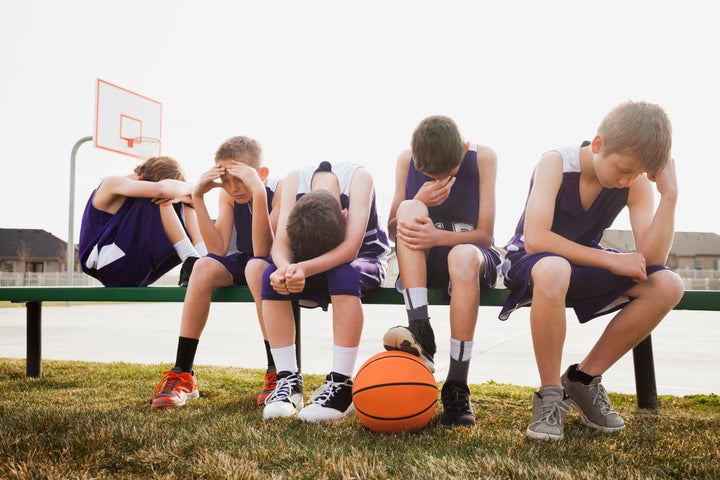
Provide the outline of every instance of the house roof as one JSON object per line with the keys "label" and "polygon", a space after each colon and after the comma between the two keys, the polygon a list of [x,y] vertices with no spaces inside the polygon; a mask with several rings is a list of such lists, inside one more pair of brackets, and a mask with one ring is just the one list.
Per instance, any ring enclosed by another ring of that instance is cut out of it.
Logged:
{"label": "house roof", "polygon": [[[4,229],[0,228],[0,258],[7,260],[14,259],[29,258],[38,259],[52,259],[65,258],[66,253],[67,243],[44,230],[38,229]],[[22,255],[23,243],[26,248],[26,255]]]}
{"label": "house roof", "polygon": [[[708,232],[676,232],[674,236],[673,245],[670,253],[682,257],[691,257],[700,255],[713,256],[720,256],[720,235]],[[631,252],[635,250],[633,235],[631,231],[625,230],[606,230],[600,244],[606,247],[613,248],[621,252]]]}

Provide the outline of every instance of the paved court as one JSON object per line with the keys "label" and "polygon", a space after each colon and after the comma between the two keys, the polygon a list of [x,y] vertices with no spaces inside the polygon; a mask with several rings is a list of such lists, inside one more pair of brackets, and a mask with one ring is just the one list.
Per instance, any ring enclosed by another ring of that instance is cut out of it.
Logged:
{"label": "paved court", "polygon": [[[182,304],[172,303],[156,304],[105,304],[43,307],[43,359],[81,360],[107,362],[161,363],[169,367],[174,363]],[[715,312],[674,311],[653,333],[658,394],[683,395],[700,393],[720,393],[720,351],[720,320]],[[481,307],[479,316],[470,374],[470,383],[496,382],[535,387],[538,382],[530,336],[527,308],[518,311],[505,323],[497,319],[498,307]],[[218,303],[212,306],[210,318],[200,343],[196,365],[219,365],[252,368],[265,368],[264,350],[253,306],[249,304]],[[331,313],[302,308],[303,328],[302,360],[304,372],[327,374],[331,363]],[[381,350],[381,336],[389,327],[406,322],[402,306],[366,305],[365,310],[365,325],[358,364]],[[0,308],[0,357],[25,359],[25,308]],[[609,319],[601,317],[585,325],[579,325],[572,312],[568,310],[568,333],[563,364],[579,362],[597,338]],[[449,360],[449,329],[446,306],[430,306],[430,312],[439,350],[436,356],[437,380],[444,380]],[[628,354],[607,372],[603,382],[609,391],[635,393],[632,355]]]}

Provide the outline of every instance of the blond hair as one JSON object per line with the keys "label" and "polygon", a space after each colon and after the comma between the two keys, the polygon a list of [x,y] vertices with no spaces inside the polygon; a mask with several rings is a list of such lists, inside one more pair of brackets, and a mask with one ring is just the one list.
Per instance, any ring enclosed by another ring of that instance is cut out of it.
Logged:
{"label": "blond hair", "polygon": [[262,148],[259,142],[251,138],[243,136],[236,136],[228,139],[219,147],[215,155],[215,161],[228,160],[232,160],[242,162],[251,167],[258,168],[262,166]]}
{"label": "blond hair", "polygon": [[652,174],[663,169],[670,157],[672,142],[672,129],[670,121],[666,113],[660,106],[642,101],[638,102],[628,101],[617,106],[605,116],[598,129],[598,134],[604,138],[602,153],[606,155],[615,153],[630,156],[637,159],[646,170]]}

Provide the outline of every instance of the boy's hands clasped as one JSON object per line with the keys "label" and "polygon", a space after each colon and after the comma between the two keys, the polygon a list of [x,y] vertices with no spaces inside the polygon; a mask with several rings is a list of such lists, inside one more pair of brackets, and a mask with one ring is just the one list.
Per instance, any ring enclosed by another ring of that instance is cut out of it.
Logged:
{"label": "boy's hands clasped", "polygon": [[283,295],[302,292],[305,286],[306,276],[304,269],[298,264],[294,263],[284,267],[280,267],[269,276],[270,283],[274,290]]}

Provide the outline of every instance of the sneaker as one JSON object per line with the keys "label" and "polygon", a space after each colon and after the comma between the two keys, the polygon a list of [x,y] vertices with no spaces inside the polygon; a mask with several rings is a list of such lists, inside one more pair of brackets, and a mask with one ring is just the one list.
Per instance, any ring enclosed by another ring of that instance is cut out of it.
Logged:
{"label": "sneaker", "polygon": [[171,407],[181,406],[185,405],[186,401],[199,398],[198,383],[194,373],[183,372],[180,368],[176,367],[168,371],[163,372],[163,377],[157,386],[153,395],[151,406],[152,408]]}
{"label": "sneaker", "polygon": [[267,372],[264,376],[264,385],[263,389],[257,398],[257,406],[264,406],[267,398],[272,394],[276,387],[276,380],[277,372]]}
{"label": "sneaker", "polygon": [[532,413],[531,422],[527,429],[526,433],[529,439],[550,440],[562,440],[564,437],[564,417],[570,411],[569,400],[562,387],[554,386],[541,387],[533,396]]}
{"label": "sneaker", "polygon": [[606,433],[610,433],[620,431],[625,428],[625,424],[623,420],[613,408],[609,400],[607,392],[601,382],[602,377],[598,376],[594,377],[590,384],[586,385],[578,381],[573,381],[568,378],[569,368],[561,378],[561,382],[570,399],[570,403],[580,415],[583,423],[588,426]]}
{"label": "sneaker", "polygon": [[464,383],[455,381],[449,381],[444,383],[441,392],[441,399],[443,407],[443,412],[440,418],[440,424],[447,426],[476,426],[476,421],[470,400],[470,393],[468,385]]}
{"label": "sneaker", "polygon": [[429,322],[425,322],[418,325],[418,323],[411,323],[409,327],[399,326],[393,327],[386,332],[383,338],[384,346],[386,350],[400,350],[411,354],[420,357],[431,372],[435,372],[434,362],[433,358],[436,351],[436,347],[433,330]]}
{"label": "sneaker", "polygon": [[178,285],[182,287],[187,287],[189,282],[190,277],[195,263],[200,257],[191,256],[186,258],[182,265],[179,277]]}
{"label": "sneaker", "polygon": [[316,423],[323,422],[338,421],[354,413],[354,406],[352,402],[352,393],[353,381],[348,377],[335,372],[331,372],[326,378],[326,382],[314,392],[308,405],[299,412],[298,418],[303,421]]}
{"label": "sneaker", "polygon": [[265,401],[265,406],[263,412],[263,418],[267,419],[285,417],[292,417],[300,410],[303,404],[303,384],[302,375],[298,372],[293,373],[288,371],[277,372],[276,381],[276,387],[272,393]]}

